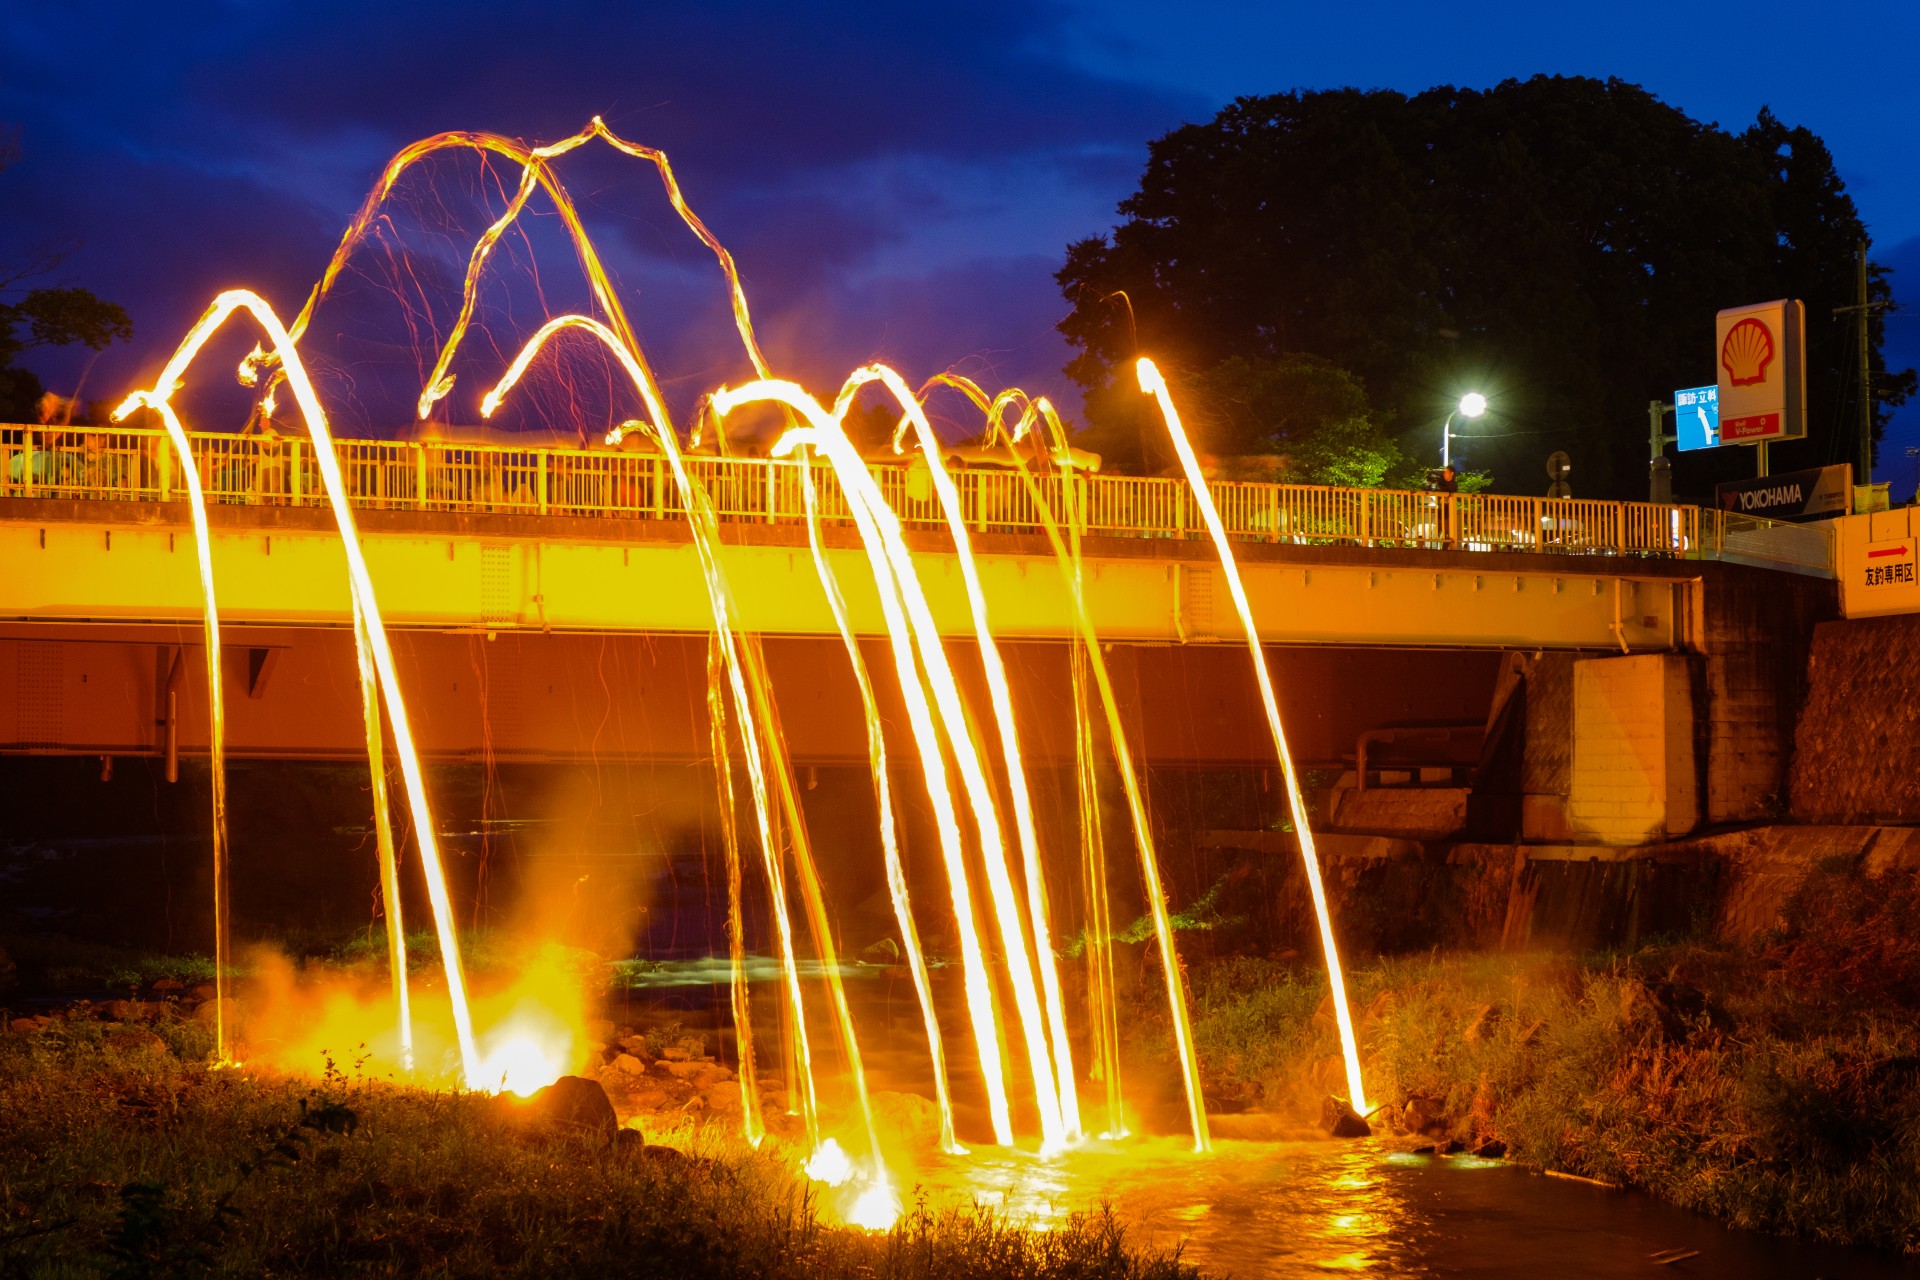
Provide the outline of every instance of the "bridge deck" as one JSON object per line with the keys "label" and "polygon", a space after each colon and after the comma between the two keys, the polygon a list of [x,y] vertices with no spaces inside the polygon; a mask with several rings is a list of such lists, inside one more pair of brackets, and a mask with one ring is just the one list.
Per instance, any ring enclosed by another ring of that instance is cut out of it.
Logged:
{"label": "bridge deck", "polygon": [[[1794,525],[1690,506],[1219,481],[1208,486],[1230,536],[1247,541],[1541,553],[1722,559],[1830,577],[1834,575],[1832,537],[1824,528]],[[572,450],[406,441],[340,440],[337,449],[353,506],[368,509],[681,522],[684,513],[663,456],[612,448]],[[1049,520],[1064,529],[1071,520],[1085,536],[1194,540],[1206,537],[1192,496],[1183,480],[1084,474],[1067,480],[1042,462],[1030,479],[1007,467],[964,467],[953,470],[968,527],[981,532],[1040,533]],[[181,465],[163,432],[142,429],[0,426],[0,497],[165,503],[185,496]],[[195,467],[210,503],[264,507],[318,507],[327,504],[310,442],[289,437],[203,433],[190,436]],[[696,455],[688,463],[723,524],[804,525],[802,461]],[[944,518],[923,459],[872,463],[880,489],[908,529],[944,529]],[[829,471],[815,472],[825,520],[850,526],[845,499]]]}

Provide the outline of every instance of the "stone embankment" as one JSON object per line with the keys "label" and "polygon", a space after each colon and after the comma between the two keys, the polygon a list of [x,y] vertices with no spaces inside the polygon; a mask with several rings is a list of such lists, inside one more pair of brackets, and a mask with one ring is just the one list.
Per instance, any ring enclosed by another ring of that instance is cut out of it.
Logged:
{"label": "stone embankment", "polygon": [[1822,624],[1815,629],[1808,666],[1808,695],[1796,723],[1794,759],[1790,775],[1790,811],[1797,821],[1812,823],[1920,823],[1920,616],[1905,615]]}

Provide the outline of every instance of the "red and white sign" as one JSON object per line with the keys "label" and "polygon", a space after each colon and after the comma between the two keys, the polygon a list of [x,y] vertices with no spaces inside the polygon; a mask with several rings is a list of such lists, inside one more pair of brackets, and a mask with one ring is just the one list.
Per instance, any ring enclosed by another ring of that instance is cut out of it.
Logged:
{"label": "red and white sign", "polygon": [[1751,443],[1800,438],[1805,435],[1804,338],[1804,305],[1793,299],[1719,311],[1715,325],[1721,444]]}
{"label": "red and white sign", "polygon": [[1896,541],[1867,544],[1864,550],[1862,578],[1857,584],[1865,590],[1920,586],[1920,567],[1916,567],[1916,549],[1914,540],[1910,538]]}

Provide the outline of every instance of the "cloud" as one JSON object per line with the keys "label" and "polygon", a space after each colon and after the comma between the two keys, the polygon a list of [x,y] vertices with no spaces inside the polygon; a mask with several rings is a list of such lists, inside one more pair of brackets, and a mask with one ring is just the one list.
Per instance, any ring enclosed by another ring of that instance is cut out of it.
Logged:
{"label": "cloud", "polygon": [[411,135],[448,128],[489,128],[524,136],[560,136],[599,112],[618,128],[681,152],[687,162],[735,181],[898,153],[980,156],[1114,139],[1137,140],[1171,125],[1198,100],[1077,69],[1044,55],[1061,38],[1065,12],[1054,4],[996,0],[901,5],[874,0],[807,8],[731,2],[669,6],[609,6],[582,0],[558,0],[530,21],[519,7],[407,5],[352,0],[329,6],[290,6],[266,20],[260,57],[232,65],[225,51],[190,77],[194,96],[210,106],[273,120],[310,137],[357,125]]}
{"label": "cloud", "polygon": [[[528,18],[522,6],[370,3],[275,7],[208,0],[159,8],[128,6],[109,23],[57,6],[0,18],[0,118],[24,125],[28,159],[0,179],[9,214],[0,234],[0,259],[40,236],[78,234],[84,245],[64,266],[65,278],[127,304],[136,318],[136,344],[101,356],[92,378],[118,387],[158,364],[213,292],[239,282],[260,288],[288,312],[298,306],[380,164],[403,142],[445,128],[487,129],[540,140],[571,133],[597,112],[630,137],[669,149],[691,200],[746,267],[755,305],[794,360],[823,368],[885,349],[907,352],[923,367],[993,350],[1043,350],[1057,374],[1053,272],[1066,240],[1103,229],[1143,158],[1143,140],[1208,109],[1202,99],[1067,65],[1069,11],[1058,3],[859,3],[809,10],[728,0],[700,6],[609,6],[562,0]],[[728,367],[730,334],[710,256],[677,222],[647,167],[598,149],[568,158],[565,177],[650,342],[685,362],[662,371],[672,382]],[[385,317],[325,313],[312,338],[373,403],[377,385],[414,376],[391,296]],[[577,305],[577,268],[540,231],[539,297],[555,307]],[[423,178],[396,217],[429,212],[441,192],[470,193],[478,166],[464,157]],[[39,363],[49,379],[72,381],[87,355],[62,352]],[[112,69],[74,93],[73,50],[85,48],[88,67]],[[361,290],[377,313],[379,290]]]}

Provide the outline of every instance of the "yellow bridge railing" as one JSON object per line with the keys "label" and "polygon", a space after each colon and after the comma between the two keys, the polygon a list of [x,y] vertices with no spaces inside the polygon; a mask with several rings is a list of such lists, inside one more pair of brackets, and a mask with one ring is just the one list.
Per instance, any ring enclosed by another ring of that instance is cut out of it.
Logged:
{"label": "yellow bridge railing", "polygon": [[[1793,525],[1682,505],[1218,481],[1209,487],[1229,535],[1251,541],[1727,559],[1831,577],[1834,563],[1831,533],[1822,526]],[[660,454],[618,449],[521,448],[466,443],[343,439],[335,442],[351,503],[361,508],[678,520],[683,511],[670,472]],[[1075,508],[1084,535],[1179,539],[1206,536],[1192,494],[1180,479],[1078,474],[1070,481],[1045,468],[1029,484],[1010,467],[970,465],[953,470],[968,526],[982,532],[1038,532],[1043,524],[1034,493],[1061,527]],[[186,493],[180,462],[162,430],[0,425],[0,497],[136,501],[177,501]],[[285,436],[190,434],[194,465],[210,503],[319,507],[327,502],[310,440]],[[784,523],[805,520],[799,460],[692,455],[687,463],[723,522]],[[881,490],[907,527],[942,528],[945,522],[924,461],[890,459],[871,464]],[[833,523],[852,523],[831,472],[815,469],[823,516]],[[1069,482],[1079,490],[1077,503],[1065,500]]]}

